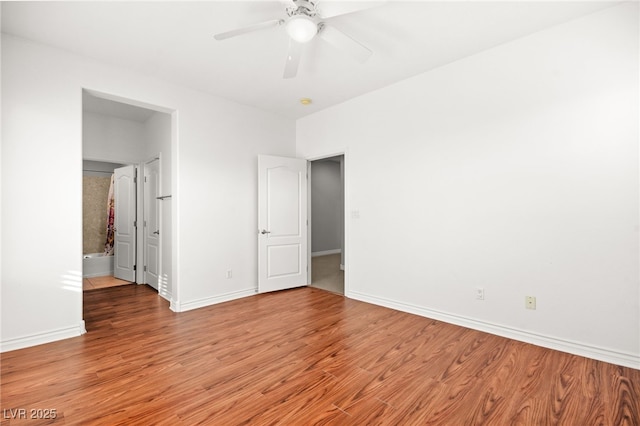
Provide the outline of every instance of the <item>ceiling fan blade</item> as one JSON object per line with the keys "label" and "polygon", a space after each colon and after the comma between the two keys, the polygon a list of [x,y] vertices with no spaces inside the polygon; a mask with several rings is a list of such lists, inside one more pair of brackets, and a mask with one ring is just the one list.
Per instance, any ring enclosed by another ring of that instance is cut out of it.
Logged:
{"label": "ceiling fan blade", "polygon": [[332,26],[321,24],[318,36],[329,43],[351,55],[356,60],[361,63],[366,62],[372,54],[373,52],[368,48],[348,35]]}
{"label": "ceiling fan blade", "polygon": [[213,37],[217,40],[224,40],[229,38],[264,29],[281,25],[285,22],[281,19],[279,20],[272,20],[252,25],[234,30],[217,34]]}
{"label": "ceiling fan blade", "polygon": [[302,54],[303,48],[303,44],[294,41],[290,38],[289,45],[283,78],[287,79],[292,78],[296,76],[298,67]]}
{"label": "ceiling fan blade", "polygon": [[323,1],[319,1],[316,7],[316,12],[324,19],[336,16],[360,11],[384,5],[387,1],[374,1],[370,2],[352,1],[331,1],[325,0]]}

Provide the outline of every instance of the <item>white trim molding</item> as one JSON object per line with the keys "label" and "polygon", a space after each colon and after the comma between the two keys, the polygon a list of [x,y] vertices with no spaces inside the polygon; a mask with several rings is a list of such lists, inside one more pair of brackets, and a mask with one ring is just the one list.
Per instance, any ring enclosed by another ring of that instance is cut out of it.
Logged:
{"label": "white trim molding", "polygon": [[344,295],[350,298],[400,311],[409,313],[484,332],[543,347],[606,362],[640,370],[640,354],[620,352],[605,348],[559,338],[534,333],[524,330],[478,320],[471,318],[430,309],[410,304],[357,292],[351,291]]}
{"label": "white trim molding", "polygon": [[172,295],[171,293],[166,291],[161,291],[163,292],[158,292],[158,295],[164,299],[170,302],[170,306],[171,306],[172,300]]}
{"label": "white trim molding", "polygon": [[63,328],[16,338],[10,339],[0,342],[0,352],[6,352],[25,348],[57,341],[80,336],[86,333],[85,324],[83,320],[76,326]]}
{"label": "white trim molding", "polygon": [[170,309],[175,312],[183,312],[217,304],[224,302],[246,297],[255,295],[257,292],[257,287],[248,289],[232,292],[210,297],[195,300],[181,303],[176,301],[171,301],[170,305]]}

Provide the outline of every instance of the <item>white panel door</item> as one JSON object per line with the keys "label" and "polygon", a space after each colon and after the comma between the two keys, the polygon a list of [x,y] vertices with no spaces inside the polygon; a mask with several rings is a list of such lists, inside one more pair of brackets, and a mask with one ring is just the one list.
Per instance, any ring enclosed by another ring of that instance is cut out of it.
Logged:
{"label": "white panel door", "polygon": [[260,293],[307,285],[307,240],[308,236],[307,217],[307,161],[293,158],[260,155],[258,159],[259,189],[258,200],[258,256],[259,266],[258,289]]}
{"label": "white panel door", "polygon": [[159,160],[155,160],[145,165],[144,174],[144,236],[145,240],[144,251],[144,282],[157,290],[160,264],[160,228],[159,201],[157,198],[159,195]]}
{"label": "white panel door", "polygon": [[114,224],[115,229],[114,244],[114,277],[133,282],[135,281],[136,230],[135,228],[136,212],[135,166],[131,165],[115,169],[114,186],[115,211]]}

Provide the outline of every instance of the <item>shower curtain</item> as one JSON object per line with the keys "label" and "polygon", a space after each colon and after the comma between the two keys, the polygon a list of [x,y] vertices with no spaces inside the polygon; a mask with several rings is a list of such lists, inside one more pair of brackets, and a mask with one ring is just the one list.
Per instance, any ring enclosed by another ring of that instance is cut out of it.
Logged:
{"label": "shower curtain", "polygon": [[106,237],[105,248],[104,252],[105,256],[113,255],[114,247],[114,236],[115,232],[114,223],[115,210],[114,187],[114,174],[112,174],[110,184],[107,203],[107,214]]}

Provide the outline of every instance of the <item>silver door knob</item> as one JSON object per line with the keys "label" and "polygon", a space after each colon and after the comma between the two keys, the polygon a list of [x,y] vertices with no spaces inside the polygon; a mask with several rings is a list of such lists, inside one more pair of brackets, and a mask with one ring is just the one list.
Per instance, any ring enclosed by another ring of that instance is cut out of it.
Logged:
{"label": "silver door knob", "polygon": [[264,229],[262,229],[261,234],[267,234],[272,232],[270,231],[268,231]]}

